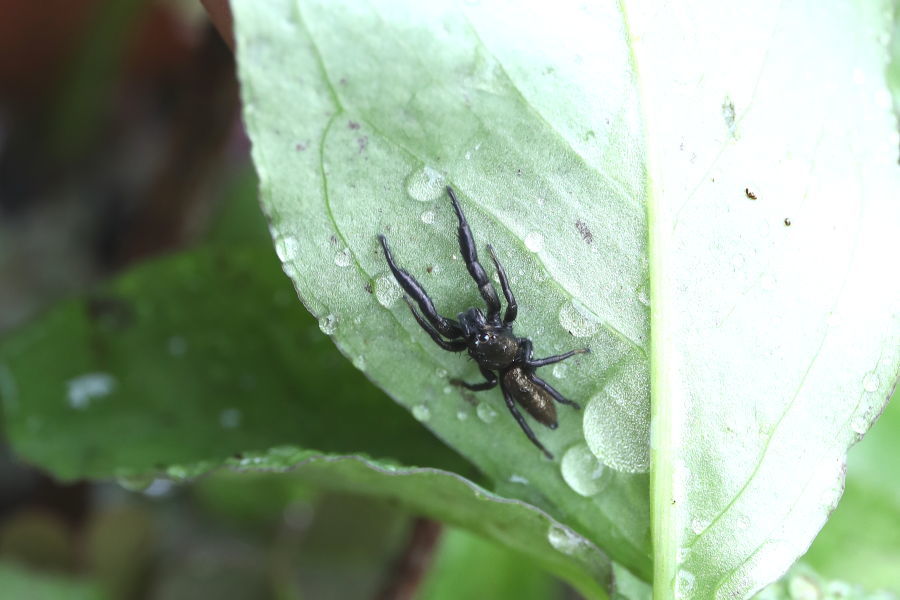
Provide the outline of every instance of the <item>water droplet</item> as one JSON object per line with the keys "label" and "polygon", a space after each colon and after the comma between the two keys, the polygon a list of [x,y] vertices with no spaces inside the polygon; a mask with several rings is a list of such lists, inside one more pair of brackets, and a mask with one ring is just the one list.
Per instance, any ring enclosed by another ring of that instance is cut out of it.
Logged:
{"label": "water droplet", "polygon": [[438,368],[435,373],[438,378],[442,379],[447,377],[448,373],[445,369],[441,368]]}
{"label": "water droplet", "polygon": [[736,524],[739,529],[743,530],[747,530],[751,527],[751,522],[750,518],[746,515],[742,515],[737,516]]}
{"label": "water droplet", "polygon": [[335,254],[334,261],[335,264],[340,267],[346,267],[350,265],[352,261],[352,256],[349,248],[345,248]]}
{"label": "water droplet", "polygon": [[482,402],[477,405],[476,412],[479,418],[485,423],[491,424],[497,417],[497,411],[487,403]]}
{"label": "water droplet", "polygon": [[392,275],[383,275],[378,278],[375,283],[375,290],[376,296],[380,304],[386,308],[390,308],[403,294],[402,290]]}
{"label": "water droplet", "polygon": [[321,331],[327,335],[331,335],[335,332],[337,324],[337,318],[334,314],[329,314],[319,320],[319,327]]}
{"label": "water droplet", "polygon": [[133,492],[143,492],[149,488],[155,479],[155,475],[141,474],[131,474],[116,477],[116,482],[125,490]]}
{"label": "water droplet", "polygon": [[364,356],[359,355],[353,359],[353,364],[357,369],[361,371],[365,371],[366,367],[366,361]]}
{"label": "water droplet", "polygon": [[88,408],[91,402],[95,399],[107,396],[113,392],[117,384],[116,379],[111,375],[104,373],[89,373],[72,379],[67,382],[67,400],[70,407],[77,410],[82,410]]}
{"label": "water droplet", "polygon": [[468,419],[469,417],[469,412],[465,410],[461,410],[457,411],[456,416],[459,421],[464,421]]}
{"label": "water droplet", "polygon": [[222,428],[227,429],[233,429],[239,427],[242,419],[242,414],[240,410],[233,408],[221,410],[219,417],[219,421]]}
{"label": "water droplet", "polygon": [[852,430],[856,433],[861,436],[865,434],[869,427],[869,422],[865,414],[855,415],[851,421],[850,425]]}
{"label": "water droplet", "polygon": [[412,414],[417,421],[423,422],[429,420],[431,416],[431,411],[425,404],[420,404],[412,407]]}
{"label": "water droplet", "polygon": [[545,199],[540,197],[536,200],[538,206],[544,206],[545,202]]}
{"label": "water droplet", "polygon": [[792,600],[818,600],[822,597],[819,589],[815,582],[808,577],[803,575],[795,575],[790,578],[788,585],[788,592]]}
{"label": "water droplet", "polygon": [[586,444],[580,443],[567,450],[561,460],[561,474],[566,483],[577,493],[586,497],[596,495],[608,485],[610,471],[592,454]]}
{"label": "water droplet", "polygon": [[276,253],[282,262],[287,262],[292,261],[298,257],[300,250],[300,245],[296,238],[290,235],[285,235],[276,239],[275,246]]}
{"label": "water droplet", "polygon": [[681,569],[676,573],[675,592],[676,598],[686,598],[690,596],[695,584],[695,575],[689,571]]}
{"label": "water droplet", "polygon": [[175,335],[169,338],[167,342],[167,349],[169,354],[176,357],[184,355],[187,350],[187,342],[183,337]]}
{"label": "water droplet", "polygon": [[166,474],[172,479],[177,481],[181,481],[185,480],[189,477],[189,473],[187,469],[183,466],[179,465],[172,465],[166,470]]}
{"label": "water droplet", "polygon": [[411,174],[407,179],[406,184],[406,189],[409,196],[415,200],[423,202],[433,201],[443,193],[446,186],[445,180],[442,174],[429,166],[425,166]]}
{"label": "water droplet", "polygon": [[422,212],[421,217],[421,221],[426,224],[433,224],[435,219],[435,215],[434,211],[428,211]]}
{"label": "water droplet", "polygon": [[443,393],[446,394],[451,394],[453,391],[453,387],[449,385],[443,388]]}
{"label": "water droplet", "polygon": [[509,482],[523,485],[527,485],[530,483],[528,479],[523,476],[516,474],[512,474],[509,479]]}
{"label": "water droplet", "polygon": [[699,535],[705,530],[708,525],[708,523],[700,519],[696,518],[691,521],[691,529],[695,534]]}
{"label": "water droplet", "polygon": [[541,251],[544,246],[544,239],[541,233],[535,232],[530,232],[525,237],[524,242],[527,249],[536,253]]}
{"label": "water droplet", "polygon": [[863,381],[863,386],[865,391],[870,392],[875,392],[879,387],[880,383],[880,379],[878,375],[874,372],[869,372],[864,376]]}
{"label": "water droplet", "polygon": [[650,298],[649,281],[644,281],[638,290],[638,298],[639,302],[645,306],[650,306]]}
{"label": "water droplet", "polygon": [[467,151],[465,154],[465,158],[466,160],[470,160],[472,155],[471,151]]}
{"label": "water droplet", "polygon": [[601,391],[591,398],[584,410],[583,427],[585,439],[593,455],[613,469],[625,472],[647,472],[650,462],[650,416],[649,371],[646,363],[637,360],[623,363],[618,372],[609,380]]}
{"label": "water droplet", "polygon": [[557,525],[552,525],[548,531],[548,541],[555,549],[565,554],[570,555],[575,554],[584,541],[576,534],[570,530]]}
{"label": "water droplet", "polygon": [[559,314],[560,325],[576,337],[587,337],[596,333],[601,324],[601,320],[586,307],[578,301],[573,301],[565,304],[561,307]]}
{"label": "water droplet", "polygon": [[553,367],[552,372],[555,378],[560,379],[564,379],[568,373],[569,365],[565,363],[558,363]]}

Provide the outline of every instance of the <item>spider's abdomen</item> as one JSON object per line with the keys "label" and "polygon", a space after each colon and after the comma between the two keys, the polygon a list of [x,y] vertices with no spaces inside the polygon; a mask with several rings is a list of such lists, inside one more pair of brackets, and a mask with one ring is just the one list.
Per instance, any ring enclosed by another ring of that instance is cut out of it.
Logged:
{"label": "spider's abdomen", "polygon": [[477,361],[479,365],[491,370],[502,370],[508,368],[516,359],[519,348],[519,342],[515,337],[505,331],[497,331],[489,330],[481,333],[467,343],[470,356]]}
{"label": "spider's abdomen", "polygon": [[515,367],[503,374],[503,385],[516,402],[521,406],[533,417],[541,423],[552,429],[557,428],[557,417],[556,408],[551,395],[545,390],[532,381],[521,367]]}

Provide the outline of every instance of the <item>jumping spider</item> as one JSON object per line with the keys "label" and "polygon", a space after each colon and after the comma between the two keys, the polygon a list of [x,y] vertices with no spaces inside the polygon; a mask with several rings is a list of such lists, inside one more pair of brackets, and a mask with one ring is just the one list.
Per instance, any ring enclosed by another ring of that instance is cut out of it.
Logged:
{"label": "jumping spider", "polygon": [[[467,268],[487,306],[487,316],[479,308],[471,308],[459,314],[456,320],[443,317],[436,310],[432,300],[415,278],[395,263],[384,234],[378,236],[389,266],[395,278],[408,296],[404,298],[417,322],[441,348],[453,352],[467,351],[477,363],[486,381],[473,384],[455,380],[450,382],[473,391],[489,390],[499,384],[509,410],[530,441],[552,460],[553,455],[541,444],[517,407],[516,402],[539,422],[551,429],[556,429],[558,425],[554,401],[580,409],[578,404],[564,397],[550,385],[535,374],[537,368],[562,361],[575,355],[590,352],[585,348],[542,359],[532,358],[532,342],[527,338],[515,337],[511,326],[517,315],[517,304],[509,285],[506,274],[491,245],[487,247],[497,272],[507,305],[502,321],[500,317],[501,305],[497,292],[478,260],[474,238],[453,190],[447,186],[447,191],[459,222],[458,237],[461,253]],[[417,311],[412,301],[417,303],[421,312]]]}

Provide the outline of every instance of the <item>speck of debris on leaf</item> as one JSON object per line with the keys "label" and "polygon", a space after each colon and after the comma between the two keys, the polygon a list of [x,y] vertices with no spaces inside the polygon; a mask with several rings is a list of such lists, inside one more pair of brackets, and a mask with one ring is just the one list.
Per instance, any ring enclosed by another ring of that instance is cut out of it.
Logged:
{"label": "speck of debris on leaf", "polygon": [[752,200],[757,200],[757,196],[755,192],[751,191],[748,186],[748,188],[745,188],[745,193],[746,197]]}
{"label": "speck of debris on leaf", "polygon": [[356,130],[360,129],[360,124],[351,120],[349,121],[348,122],[348,128],[352,130]]}
{"label": "speck of debris on leaf", "polygon": [[784,225],[787,226],[791,226],[791,219],[789,218],[785,218],[784,221]]}
{"label": "speck of debris on leaf", "polygon": [[368,142],[368,136],[362,136],[358,138],[357,137],[357,142],[359,149],[359,153],[361,153],[366,149]]}
{"label": "speck of debris on leaf", "polygon": [[369,282],[365,284],[364,289],[370,294],[372,294],[374,292],[373,287],[371,282]]}
{"label": "speck of debris on leaf", "polygon": [[575,226],[584,240],[588,244],[593,244],[593,235],[586,223],[581,220],[576,220]]}

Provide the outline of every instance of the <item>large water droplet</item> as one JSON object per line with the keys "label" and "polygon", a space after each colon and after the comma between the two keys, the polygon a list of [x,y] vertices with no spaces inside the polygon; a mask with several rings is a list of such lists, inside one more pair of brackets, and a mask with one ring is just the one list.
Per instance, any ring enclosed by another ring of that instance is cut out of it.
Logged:
{"label": "large water droplet", "polygon": [[319,320],[319,327],[321,331],[327,335],[331,335],[335,332],[337,325],[338,320],[336,316],[332,314],[328,314]]}
{"label": "large water droplet", "polygon": [[431,411],[425,404],[420,404],[412,407],[412,413],[415,419],[421,422],[429,420],[431,416]]}
{"label": "large water droplet", "polygon": [[552,525],[548,531],[548,542],[557,550],[568,555],[572,555],[576,553],[582,545],[583,541],[578,535],[566,528],[556,525]]}
{"label": "large water droplet", "polygon": [[476,412],[480,420],[486,423],[492,423],[496,419],[497,415],[497,411],[487,403],[482,402],[477,405]]}
{"label": "large water droplet", "polygon": [[382,275],[375,281],[375,290],[376,296],[380,304],[386,308],[390,308],[403,294],[402,290],[392,275]]}
{"label": "large water droplet", "polygon": [[596,333],[601,324],[601,320],[586,307],[578,301],[571,301],[562,306],[559,313],[560,325],[574,336],[579,337],[587,337]]}
{"label": "large water droplet", "polygon": [[300,246],[296,238],[290,235],[285,235],[275,239],[275,247],[276,253],[282,262],[287,262],[292,261],[299,256]]}
{"label": "large water droplet", "polygon": [[623,472],[644,472],[649,469],[650,457],[650,426],[649,373],[646,364],[639,358],[634,358],[625,363],[601,391],[590,400],[585,409],[583,421],[585,439],[592,453],[607,466]]}
{"label": "large water droplet", "polygon": [[112,375],[104,373],[89,373],[72,379],[67,382],[67,401],[70,407],[74,409],[81,410],[88,408],[93,400],[107,396],[113,392],[117,384],[116,380]]}
{"label": "large water droplet", "polygon": [[418,201],[425,202],[433,201],[444,192],[446,185],[443,175],[429,166],[425,166],[411,174],[407,179],[406,184],[407,192],[411,198]]}
{"label": "large water droplet", "polygon": [[880,384],[880,379],[878,375],[874,372],[869,372],[864,376],[863,381],[863,387],[865,391],[870,392],[876,392]]}
{"label": "large water droplet", "polygon": [[433,224],[435,219],[435,215],[434,211],[429,210],[422,213],[421,217],[421,221],[426,224]]}
{"label": "large water droplet", "polygon": [[543,235],[538,232],[530,232],[525,236],[524,241],[526,248],[532,252],[536,253],[541,251],[544,246],[544,240]]}
{"label": "large water droplet", "polygon": [[608,485],[610,471],[592,454],[586,444],[580,443],[567,450],[561,460],[561,474],[568,485],[577,493],[586,497],[596,495]]}
{"label": "large water droplet", "polygon": [[346,267],[350,265],[352,261],[352,256],[349,248],[345,248],[335,254],[334,261],[335,264],[340,267]]}

